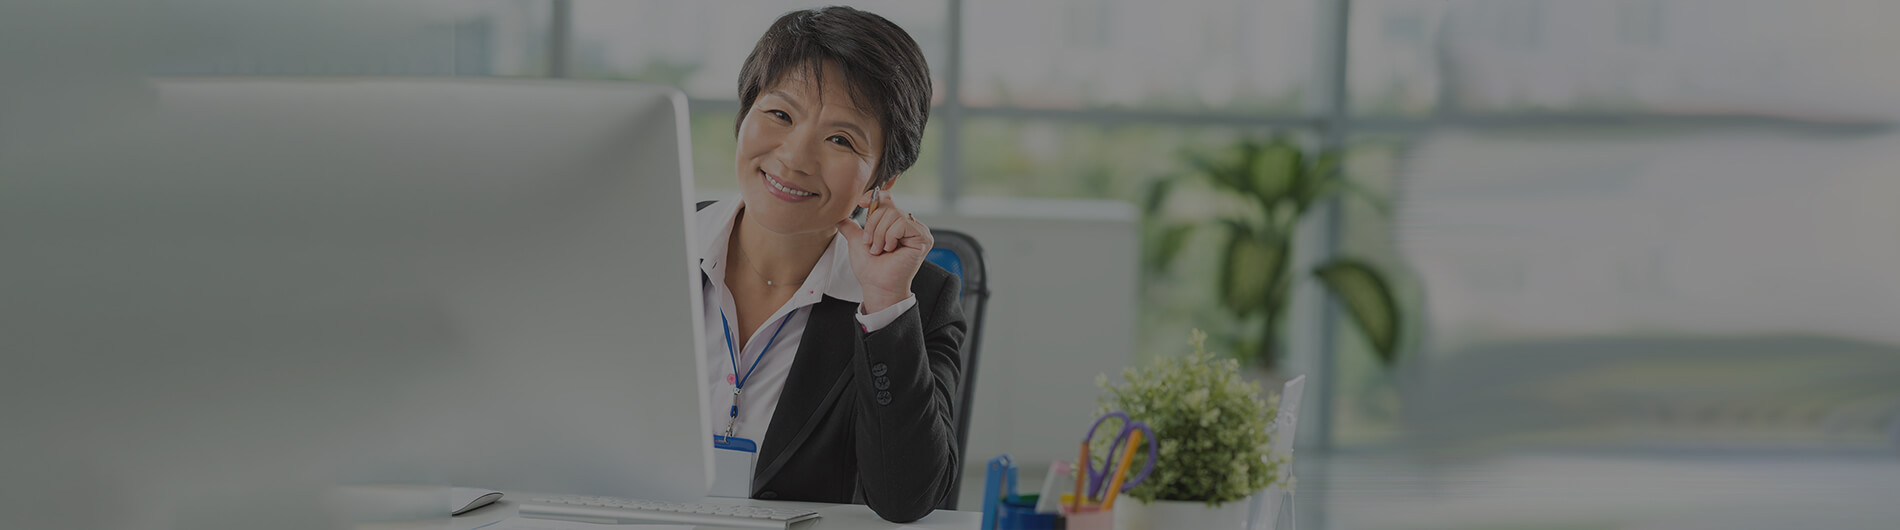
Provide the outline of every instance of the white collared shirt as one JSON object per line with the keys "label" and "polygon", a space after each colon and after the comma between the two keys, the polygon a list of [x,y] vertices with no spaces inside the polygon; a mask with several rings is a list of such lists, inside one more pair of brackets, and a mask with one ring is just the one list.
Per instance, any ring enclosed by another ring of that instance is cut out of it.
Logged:
{"label": "white collared shirt", "polygon": [[[705,387],[710,394],[713,434],[724,434],[733,400],[734,381],[750,370],[740,401],[735,435],[762,444],[803,336],[811,307],[827,296],[859,304],[863,302],[862,288],[850,265],[846,238],[838,233],[797,292],[738,348],[736,375],[733,358],[728,351],[728,340],[722,314],[734,334],[743,333],[738,327],[734,298],[724,283],[728,243],[742,202],[738,197],[716,202],[697,212],[695,220],[696,248],[700,253],[700,267],[708,281],[702,282],[708,377]],[[878,331],[916,304],[914,295],[877,313],[865,315],[861,304],[856,316],[867,331]],[[738,337],[734,336],[732,346],[738,346]]]}

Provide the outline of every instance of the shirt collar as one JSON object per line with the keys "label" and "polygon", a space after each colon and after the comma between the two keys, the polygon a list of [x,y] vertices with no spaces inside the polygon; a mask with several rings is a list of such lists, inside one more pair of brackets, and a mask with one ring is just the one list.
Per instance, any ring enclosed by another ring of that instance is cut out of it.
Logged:
{"label": "shirt collar", "polygon": [[[796,305],[816,303],[821,295],[856,303],[863,303],[863,290],[850,265],[848,240],[840,233],[835,235],[830,245],[793,298]],[[742,199],[732,198],[714,203],[697,212],[695,219],[696,248],[699,252],[700,268],[706,274],[723,282],[728,242],[732,236],[734,224],[743,205]]]}

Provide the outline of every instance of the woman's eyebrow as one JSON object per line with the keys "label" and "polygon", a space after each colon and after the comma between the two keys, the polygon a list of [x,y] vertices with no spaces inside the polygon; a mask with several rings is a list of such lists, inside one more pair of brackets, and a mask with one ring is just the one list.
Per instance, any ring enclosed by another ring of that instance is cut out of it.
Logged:
{"label": "woman's eyebrow", "polygon": [[794,110],[802,113],[803,109],[796,99],[782,89],[774,89],[767,92],[767,96],[773,96],[783,101]]}
{"label": "woman's eyebrow", "polygon": [[868,135],[857,124],[850,121],[842,120],[834,120],[826,123],[828,127],[840,128],[852,133],[859,138],[864,138],[868,140]]}

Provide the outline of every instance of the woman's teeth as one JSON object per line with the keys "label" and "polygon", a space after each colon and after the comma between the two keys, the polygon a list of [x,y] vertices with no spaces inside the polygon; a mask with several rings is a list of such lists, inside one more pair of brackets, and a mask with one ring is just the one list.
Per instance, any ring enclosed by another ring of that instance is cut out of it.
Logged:
{"label": "woman's teeth", "polygon": [[811,196],[816,195],[816,193],[797,190],[786,186],[778,182],[778,180],[767,175],[767,179],[768,183],[777,189],[788,194],[800,196]]}

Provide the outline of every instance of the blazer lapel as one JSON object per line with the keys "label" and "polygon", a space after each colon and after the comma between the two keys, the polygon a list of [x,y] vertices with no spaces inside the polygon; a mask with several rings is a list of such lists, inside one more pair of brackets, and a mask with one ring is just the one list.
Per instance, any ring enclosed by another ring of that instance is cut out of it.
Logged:
{"label": "blazer lapel", "polygon": [[819,416],[832,409],[850,383],[849,365],[855,345],[850,327],[857,324],[853,314],[857,304],[828,297],[812,306],[806,329],[760,450],[759,458],[752,483],[752,491],[755,496],[779,471],[816,428]]}

